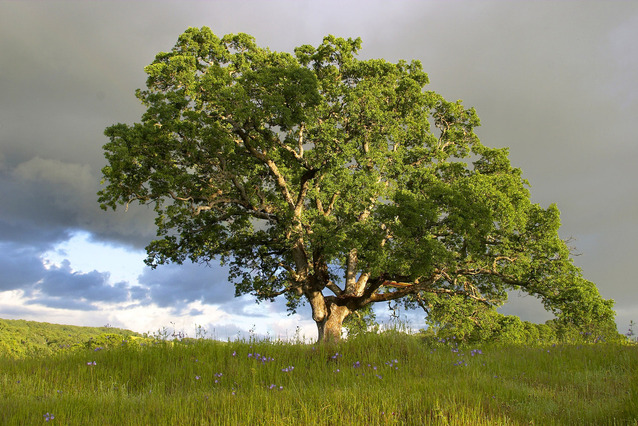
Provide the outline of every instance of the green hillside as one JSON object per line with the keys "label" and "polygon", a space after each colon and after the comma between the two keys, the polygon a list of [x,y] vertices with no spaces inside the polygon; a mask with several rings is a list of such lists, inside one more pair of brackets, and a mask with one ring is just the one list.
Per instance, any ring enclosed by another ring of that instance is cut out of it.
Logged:
{"label": "green hillside", "polygon": [[95,342],[114,340],[104,338],[110,336],[115,337],[120,336],[124,339],[130,336],[142,336],[129,330],[107,327],[87,327],[46,323],[33,321],[0,319],[0,356],[6,356],[14,358],[36,355],[49,355],[69,348],[95,346]]}

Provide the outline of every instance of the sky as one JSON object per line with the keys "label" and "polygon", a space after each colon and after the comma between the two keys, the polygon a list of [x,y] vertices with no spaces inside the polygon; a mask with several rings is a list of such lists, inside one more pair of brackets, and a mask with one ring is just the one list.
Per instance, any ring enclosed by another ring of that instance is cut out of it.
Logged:
{"label": "sky", "polygon": [[[485,146],[510,148],[510,159],[530,183],[533,201],[545,207],[555,202],[561,212],[561,234],[576,251],[575,262],[606,299],[614,299],[618,331],[626,333],[630,320],[638,321],[638,287],[634,275],[638,252],[638,139],[635,127],[638,109],[638,1],[312,1],[0,1],[0,318],[91,326],[109,325],[153,334],[167,328],[194,336],[199,325],[210,336],[223,339],[259,334],[277,338],[316,337],[316,328],[307,308],[288,316],[283,302],[256,304],[250,296],[235,298],[224,268],[217,265],[164,265],[152,271],[144,265],[145,247],[155,236],[153,211],[144,207],[105,212],[99,209],[96,193],[100,188],[105,128],[113,124],[137,122],[144,110],[134,95],[135,89],[146,87],[144,69],[160,51],[169,51],[185,28],[207,26],[217,35],[244,32],[255,36],[259,45],[290,52],[301,44],[319,45],[325,35],[363,38],[360,58],[419,59],[431,82],[428,88],[476,109],[483,125],[476,132]],[[542,323],[551,317],[535,298],[515,293],[501,312]],[[401,312],[403,320],[416,330],[424,326],[423,312]],[[379,320],[389,320],[389,311],[382,305],[378,311]]]}

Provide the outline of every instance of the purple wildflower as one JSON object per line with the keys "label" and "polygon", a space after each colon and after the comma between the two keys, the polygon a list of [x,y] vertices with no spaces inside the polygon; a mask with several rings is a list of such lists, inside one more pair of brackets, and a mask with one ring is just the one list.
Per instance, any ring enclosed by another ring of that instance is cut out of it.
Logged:
{"label": "purple wildflower", "polygon": [[54,419],[55,418],[54,415],[48,412],[44,415],[44,417],[46,422],[50,422],[49,421]]}

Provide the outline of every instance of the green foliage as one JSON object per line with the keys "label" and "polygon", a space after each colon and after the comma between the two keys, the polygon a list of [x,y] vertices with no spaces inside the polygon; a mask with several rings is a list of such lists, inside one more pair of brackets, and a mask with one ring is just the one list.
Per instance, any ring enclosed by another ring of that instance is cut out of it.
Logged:
{"label": "green foliage", "polygon": [[564,320],[556,319],[550,320],[543,324],[537,324],[522,320],[516,316],[499,314],[494,308],[482,306],[477,309],[475,305],[459,300],[451,301],[451,307],[444,309],[434,309],[427,319],[429,327],[426,335],[440,339],[449,339],[453,337],[459,341],[473,343],[496,342],[504,344],[523,344],[534,345],[540,343],[592,343],[609,342],[620,343],[626,340],[617,330],[615,323],[611,322],[576,324]]}
{"label": "green foliage", "polygon": [[0,356],[19,358],[27,356],[36,356],[51,355],[62,351],[73,350],[84,347],[91,348],[112,346],[113,343],[139,338],[139,334],[128,330],[106,327],[84,327],[53,324],[21,320],[10,320],[0,319]]}
{"label": "green foliage", "polygon": [[89,349],[98,350],[123,346],[128,345],[136,345],[151,344],[155,342],[156,340],[152,338],[139,336],[137,333],[126,334],[112,333],[104,333],[90,338],[84,342],[84,346]]}
{"label": "green foliage", "polygon": [[354,312],[345,319],[342,326],[347,330],[348,337],[353,337],[370,332],[375,333],[379,331],[379,325],[376,321],[376,315],[371,305],[368,305]]}
{"label": "green foliage", "polygon": [[[593,329],[613,322],[612,300],[607,302],[572,263],[568,246],[559,238],[560,214],[555,204],[545,208],[531,202],[527,183],[520,170],[511,166],[507,150],[484,147],[473,130],[481,124],[476,111],[425,89],[429,79],[418,61],[358,60],[361,41],[327,36],[319,46],[301,45],[291,54],[259,47],[250,35],[241,34],[218,37],[207,27],[186,29],[170,52],[161,52],[147,68],[147,88],[136,93],[146,110],[139,123],[114,125],[106,129],[104,187],[98,194],[103,209],[139,202],[155,207],[158,239],[147,245],[147,263],[153,267],[168,262],[208,262],[219,259],[230,266],[230,276],[238,295],[250,294],[263,301],[283,295],[293,312],[299,303],[310,302],[318,328],[339,337],[342,318],[371,304],[402,299],[409,305],[450,312],[429,314],[459,318],[461,310],[479,321],[490,319],[489,309],[505,302],[508,289],[518,289],[537,296],[563,322]],[[469,334],[471,323],[453,325]]]}

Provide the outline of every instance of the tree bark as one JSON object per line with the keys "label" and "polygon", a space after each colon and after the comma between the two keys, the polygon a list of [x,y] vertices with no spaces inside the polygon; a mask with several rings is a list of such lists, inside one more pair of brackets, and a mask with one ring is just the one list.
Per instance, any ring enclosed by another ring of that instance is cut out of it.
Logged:
{"label": "tree bark", "polygon": [[333,303],[328,305],[327,314],[322,320],[316,322],[318,330],[318,343],[337,343],[341,338],[343,320],[350,314],[350,310],[345,306],[340,306]]}

